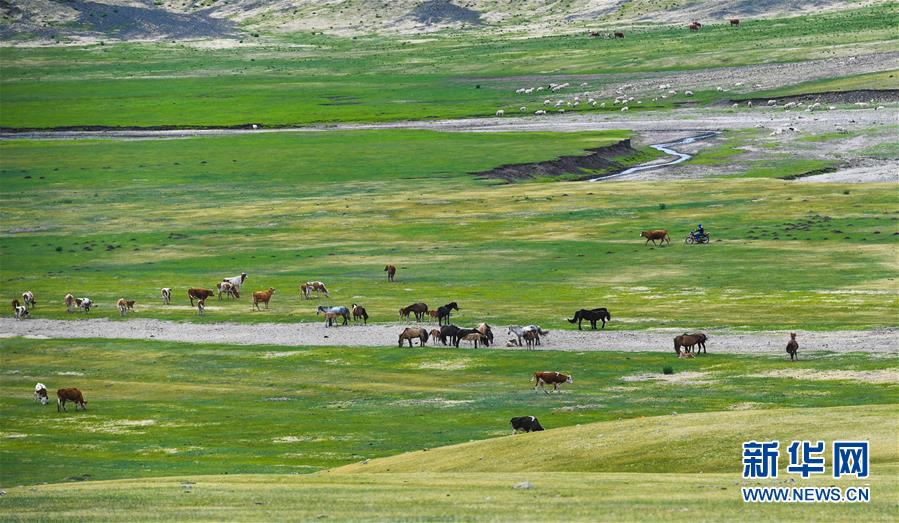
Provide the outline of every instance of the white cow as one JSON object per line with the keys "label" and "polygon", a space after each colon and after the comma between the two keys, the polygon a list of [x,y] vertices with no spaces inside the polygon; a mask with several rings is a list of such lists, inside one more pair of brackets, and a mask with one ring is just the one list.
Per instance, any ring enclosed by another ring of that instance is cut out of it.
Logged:
{"label": "white cow", "polygon": [[225,281],[231,283],[239,292],[241,289],[241,284],[245,281],[247,277],[247,273],[243,272],[238,276],[227,278],[225,278],[221,281]]}

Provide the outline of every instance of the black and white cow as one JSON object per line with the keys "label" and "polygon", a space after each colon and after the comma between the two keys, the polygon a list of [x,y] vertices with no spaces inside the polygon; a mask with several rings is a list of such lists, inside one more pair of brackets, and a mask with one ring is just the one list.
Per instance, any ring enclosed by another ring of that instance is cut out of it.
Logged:
{"label": "black and white cow", "polygon": [[535,416],[526,416],[522,417],[515,417],[510,420],[514,434],[520,431],[528,432],[535,431],[543,431],[544,429]]}
{"label": "black and white cow", "polygon": [[35,387],[34,397],[35,401],[39,401],[42,405],[46,405],[49,403],[49,399],[47,389],[43,383],[37,383]]}
{"label": "black and white cow", "polygon": [[14,299],[12,302],[12,306],[15,316],[16,320],[23,320],[30,314],[26,306],[20,304],[19,301]]}
{"label": "black and white cow", "polygon": [[172,289],[170,288],[162,288],[161,290],[161,294],[163,299],[164,305],[169,305],[171,301]]}
{"label": "black and white cow", "polygon": [[25,307],[31,309],[35,307],[36,303],[34,295],[31,291],[25,291],[22,295],[23,301]]}

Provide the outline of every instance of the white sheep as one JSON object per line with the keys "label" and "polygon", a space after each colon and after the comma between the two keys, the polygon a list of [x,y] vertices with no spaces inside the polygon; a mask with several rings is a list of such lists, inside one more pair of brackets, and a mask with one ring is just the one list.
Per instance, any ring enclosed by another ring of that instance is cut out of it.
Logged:
{"label": "white sheep", "polygon": [[767,101],[767,105],[769,106],[773,106],[777,104],[777,100],[775,99],[770,99]]}
{"label": "white sheep", "polygon": [[546,111],[541,109],[542,110],[536,110],[534,114],[539,116],[540,115],[545,115],[546,113]]}
{"label": "white sheep", "polygon": [[687,96],[692,96],[694,95],[693,91],[689,90],[687,90],[683,93]]}
{"label": "white sheep", "polygon": [[497,110],[495,114],[495,116],[500,117],[504,116],[505,113],[504,110]]}
{"label": "white sheep", "polygon": [[627,106],[625,106],[621,108],[621,112],[627,112],[629,109],[629,107]]}
{"label": "white sheep", "polygon": [[521,106],[520,108],[520,112],[526,112],[527,110],[526,106]]}

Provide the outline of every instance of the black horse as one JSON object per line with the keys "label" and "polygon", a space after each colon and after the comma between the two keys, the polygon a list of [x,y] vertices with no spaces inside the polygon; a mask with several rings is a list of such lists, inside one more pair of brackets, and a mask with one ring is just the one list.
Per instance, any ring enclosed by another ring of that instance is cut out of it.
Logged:
{"label": "black horse", "polygon": [[457,325],[445,325],[440,328],[440,339],[441,343],[445,346],[449,343],[447,343],[448,339],[450,344],[457,346],[457,335],[460,329]]}
{"label": "black horse", "polygon": [[[453,338],[453,344],[457,349],[462,338],[470,334],[475,333],[481,333],[477,329],[459,328],[456,332]],[[486,346],[489,346],[489,343],[485,343]]]}
{"label": "black horse", "polygon": [[592,330],[596,330],[596,322],[602,320],[602,328],[604,329],[607,321],[610,321],[611,317],[609,311],[605,308],[596,308],[591,310],[583,309],[579,310],[574,314],[574,318],[566,320],[570,323],[578,323],[578,330],[582,330],[581,322],[584,320],[588,320],[591,324]]}
{"label": "black horse", "polygon": [[444,324],[449,325],[449,321],[452,310],[460,310],[456,302],[452,302],[437,308],[437,317],[439,326]]}

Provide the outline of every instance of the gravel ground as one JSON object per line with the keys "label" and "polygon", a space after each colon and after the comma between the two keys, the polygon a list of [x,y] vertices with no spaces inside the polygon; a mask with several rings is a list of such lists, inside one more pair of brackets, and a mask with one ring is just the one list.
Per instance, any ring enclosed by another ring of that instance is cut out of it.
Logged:
{"label": "gravel ground", "polygon": [[[105,319],[75,320],[50,320],[38,319],[19,321],[3,317],[0,321],[0,338],[19,336],[41,339],[52,338],[106,338],[156,340],[198,343],[215,343],[245,345],[256,345],[263,339],[269,345],[296,346],[362,346],[391,347],[396,345],[399,333],[405,325],[391,324],[329,328],[320,323],[268,324],[242,324],[228,323],[202,324],[143,319],[116,321]],[[600,331],[552,330],[540,350],[593,351],[650,351],[673,352],[673,337],[683,331],[666,329],[643,331],[613,330]],[[899,355],[899,327],[868,331],[842,331],[820,332],[797,331],[801,351],[866,352]],[[784,352],[789,337],[787,332],[763,332],[741,333],[721,331],[706,331],[709,336],[708,349],[715,353],[769,354],[778,355]],[[506,327],[495,326],[497,348],[505,348]],[[436,327],[432,324],[422,324],[430,329]]]}

